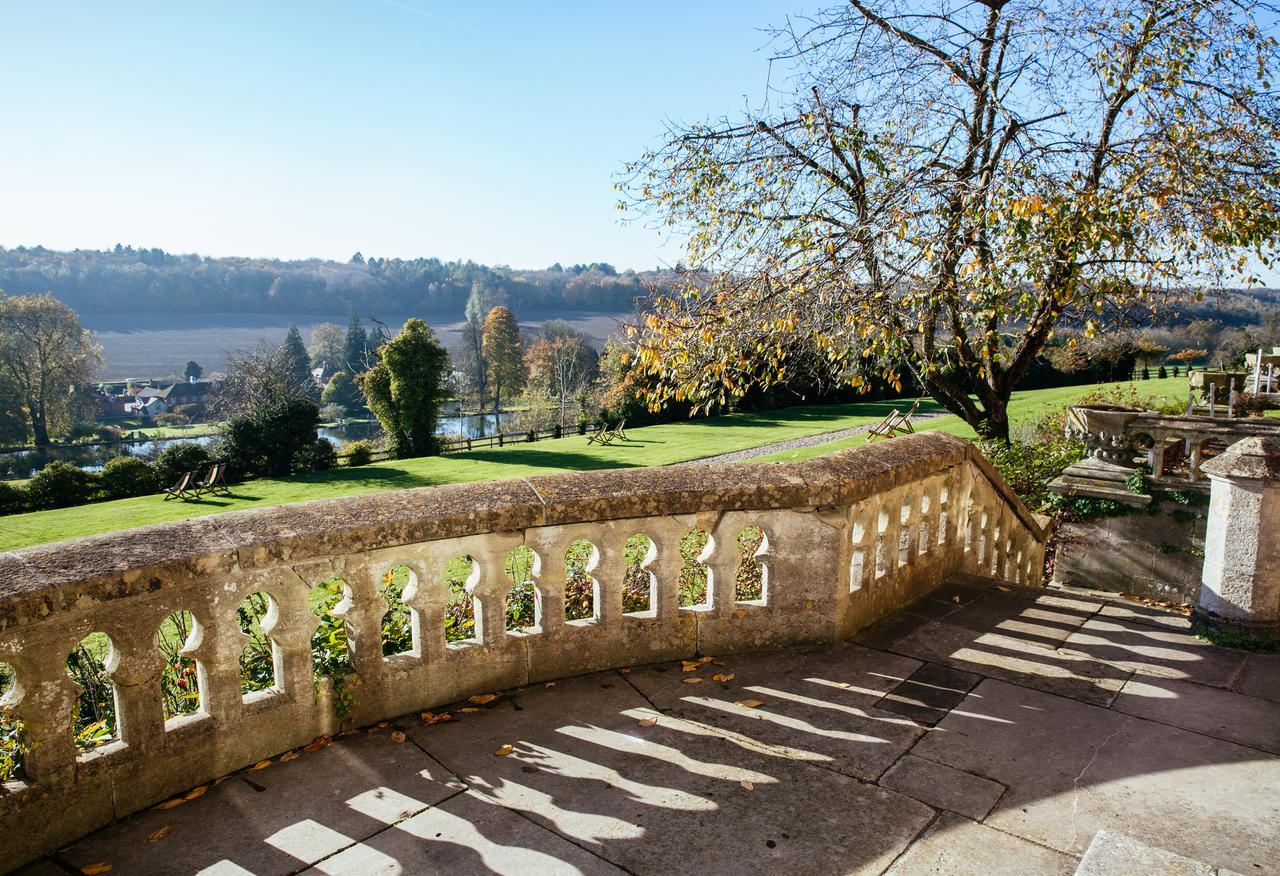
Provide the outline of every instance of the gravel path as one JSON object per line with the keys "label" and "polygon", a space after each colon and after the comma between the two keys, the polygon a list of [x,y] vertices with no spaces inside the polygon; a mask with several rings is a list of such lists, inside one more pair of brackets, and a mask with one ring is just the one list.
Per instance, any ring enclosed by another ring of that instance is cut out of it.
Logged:
{"label": "gravel path", "polygon": [[[748,449],[696,459],[691,462],[704,463],[734,462],[771,455],[775,453],[822,444],[847,437],[865,433],[875,424],[867,424],[860,426],[786,440]],[[917,413],[912,419],[916,422],[944,415],[935,411],[930,413]]]}

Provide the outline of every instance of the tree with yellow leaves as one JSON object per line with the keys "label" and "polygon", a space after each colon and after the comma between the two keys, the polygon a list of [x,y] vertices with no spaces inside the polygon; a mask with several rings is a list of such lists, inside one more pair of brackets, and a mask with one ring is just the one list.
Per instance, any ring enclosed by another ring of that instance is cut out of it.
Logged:
{"label": "tree with yellow leaves", "polygon": [[820,364],[857,386],[869,361],[893,382],[909,371],[938,402],[990,438],[1007,440],[1009,396],[1060,325],[1075,325],[1088,336],[1166,305],[1179,295],[1202,295],[1230,279],[1254,281],[1257,268],[1270,265],[1280,217],[1275,19],[1255,0],[1123,0],[1105,5],[1084,0],[982,0],[962,4],[888,0],[853,0],[777,34],[780,63],[791,65],[793,91],[743,118],[672,129],[665,143],[628,168],[623,204],[688,235],[688,262],[698,282],[658,300],[640,334],[637,363],[654,381],[648,400],[655,409],[674,399],[712,407]]}

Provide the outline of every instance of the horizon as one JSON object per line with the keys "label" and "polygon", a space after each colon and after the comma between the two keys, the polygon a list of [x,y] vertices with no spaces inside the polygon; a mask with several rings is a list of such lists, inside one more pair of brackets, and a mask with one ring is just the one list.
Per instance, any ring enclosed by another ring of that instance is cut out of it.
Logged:
{"label": "horizon", "polygon": [[414,0],[334,0],[257,5],[240,1],[213,9],[140,2],[101,8],[58,2],[14,9],[7,15],[11,117],[25,122],[0,173],[0,196],[13,208],[0,218],[0,243],[9,249],[42,247],[59,251],[111,249],[117,242],[213,257],[347,261],[353,253],[409,260],[428,250],[441,260],[507,266],[607,262],[622,270],[675,265],[683,247],[641,223],[622,224],[613,185],[625,164],[656,143],[667,119],[691,121],[732,112],[765,99],[770,70],[764,29],[804,11],[780,0],[688,5],[666,1],[640,11],[573,4],[550,13],[509,2],[479,7]]}

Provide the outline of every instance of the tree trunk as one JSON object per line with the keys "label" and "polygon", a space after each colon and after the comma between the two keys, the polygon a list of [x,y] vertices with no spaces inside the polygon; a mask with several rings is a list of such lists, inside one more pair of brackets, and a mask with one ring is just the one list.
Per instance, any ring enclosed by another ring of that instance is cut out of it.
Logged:
{"label": "tree trunk", "polygon": [[1008,416],[1008,397],[1001,396],[990,400],[984,404],[983,418],[979,421],[970,423],[982,440],[994,441],[1007,445],[1010,440],[1010,426]]}
{"label": "tree trunk", "polygon": [[48,433],[45,415],[41,404],[29,403],[31,425],[35,447],[46,447],[51,444]]}

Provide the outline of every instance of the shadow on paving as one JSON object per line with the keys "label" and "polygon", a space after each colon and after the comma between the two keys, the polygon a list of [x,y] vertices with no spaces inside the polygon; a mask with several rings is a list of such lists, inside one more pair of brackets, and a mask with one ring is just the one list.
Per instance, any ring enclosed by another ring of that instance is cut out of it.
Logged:
{"label": "shadow on paving", "polygon": [[[1112,618],[1101,599],[1042,590],[1006,592],[961,581],[945,587],[843,644],[814,650],[718,657],[687,672],[678,662],[597,674],[511,691],[483,709],[452,710],[454,720],[426,725],[412,715],[375,731],[336,739],[325,749],[234,776],[176,810],[148,810],[76,843],[61,856],[73,868],[112,862],[115,872],[253,874],[306,872],[332,874],[455,872],[641,873],[1070,872],[1101,828],[1241,873],[1268,872],[1280,857],[1280,706],[1229,688],[1240,678],[1274,677],[1274,659],[1203,645],[1159,618]],[[1148,701],[1162,706],[1151,718],[1140,714]],[[389,736],[398,727],[409,737],[399,745]]]}

